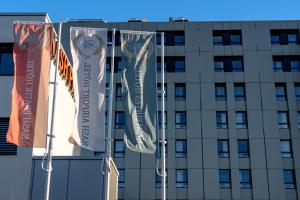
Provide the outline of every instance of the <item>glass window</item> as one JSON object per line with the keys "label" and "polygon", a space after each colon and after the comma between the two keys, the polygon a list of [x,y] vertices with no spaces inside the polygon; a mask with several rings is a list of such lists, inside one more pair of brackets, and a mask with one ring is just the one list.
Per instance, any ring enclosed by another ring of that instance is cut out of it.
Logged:
{"label": "glass window", "polygon": [[228,158],[229,156],[229,141],[227,140],[218,140],[218,157],[221,158]]}
{"label": "glass window", "polygon": [[9,143],[6,142],[6,135],[9,124],[9,118],[0,118],[0,155],[17,155],[17,146],[13,144]]}
{"label": "glass window", "polygon": [[175,100],[180,101],[184,101],[186,98],[186,88],[185,83],[175,83]]}
{"label": "glass window", "polygon": [[242,169],[244,170],[239,170],[240,174],[240,188],[247,189],[251,188],[252,187],[251,178],[251,174],[250,170]]}
{"label": "glass window", "polygon": [[119,83],[117,83],[116,86],[116,101],[122,101],[122,85]]}
{"label": "glass window", "polygon": [[176,157],[179,158],[183,158],[187,157],[187,141],[185,140],[176,140]]}
{"label": "glass window", "polygon": [[294,183],[296,183],[295,179],[295,175],[294,170],[286,169],[282,171],[284,172],[283,173],[284,183],[285,189],[292,189],[296,188],[296,184]]}
{"label": "glass window", "polygon": [[271,35],[271,44],[280,44],[280,39],[279,35]]}
{"label": "glass window", "polygon": [[284,83],[276,83],[275,85],[276,93],[276,97],[277,101],[286,101],[286,88]]}
{"label": "glass window", "polygon": [[297,42],[297,34],[288,34],[288,40],[289,44],[296,44]]}
{"label": "glass window", "polygon": [[236,128],[240,129],[244,129],[247,128],[247,117],[246,112],[242,111],[244,112],[239,112],[241,111],[237,112],[236,113]]}
{"label": "glass window", "polygon": [[282,72],[283,70],[282,61],[273,61],[273,71],[276,72]]}
{"label": "glass window", "polygon": [[116,112],[115,119],[115,128],[119,129],[123,129],[125,126],[125,116],[124,112]]}
{"label": "glass window", "polygon": [[13,55],[12,51],[11,53],[4,53],[2,52],[1,54],[1,47],[0,49],[0,75],[14,75],[14,66],[13,59]]}
{"label": "glass window", "polygon": [[[161,181],[162,177],[157,174],[155,170],[156,179],[155,177],[155,179],[156,183],[155,181],[155,187],[157,188],[161,188]],[[166,187],[168,187],[168,178],[166,178]],[[160,174],[161,172],[160,168],[159,170],[158,170]],[[167,174],[167,169],[166,172]]]}
{"label": "glass window", "polygon": [[[161,83],[157,83],[157,90],[158,100],[161,101]],[[166,101],[167,99],[167,85],[165,82],[164,87],[165,94],[164,92],[164,95]]]}
{"label": "glass window", "polygon": [[184,111],[176,111],[175,114],[175,128],[178,129],[186,128],[186,112]]}
{"label": "glass window", "polygon": [[243,72],[243,64],[242,60],[232,60],[232,71],[235,72]]}
{"label": "glass window", "polygon": [[174,39],[175,46],[184,46],[185,44],[185,36],[180,34],[175,34]]}
{"label": "glass window", "polygon": [[185,61],[183,60],[175,60],[175,64],[174,62],[175,66],[174,65],[175,68],[175,72],[185,72]]}
{"label": "glass window", "polygon": [[[157,57],[157,73],[161,73],[161,57]],[[167,71],[166,68],[167,70],[166,60],[165,58],[164,67],[164,71],[166,72]]]}
{"label": "glass window", "polygon": [[186,169],[179,169],[181,170],[176,170],[176,188],[187,188],[188,186],[188,173]]}
{"label": "glass window", "polygon": [[292,156],[291,149],[291,145],[290,140],[282,140],[280,141],[281,149],[281,157],[286,158],[291,158]]}
{"label": "glass window", "polygon": [[213,44],[216,45],[223,45],[223,37],[220,35],[215,35],[217,36],[213,36]]}
{"label": "glass window", "polygon": [[124,188],[125,180],[125,169],[118,169],[119,174],[118,181],[118,187],[120,188]]}
{"label": "glass window", "polygon": [[292,60],[291,63],[291,71],[294,72],[300,72],[300,61],[298,60]]}
{"label": "glass window", "polygon": [[123,140],[114,140],[114,157],[117,158],[123,158],[125,155],[125,145]]}
{"label": "glass window", "polygon": [[214,61],[214,68],[215,72],[224,72],[224,62],[222,61]]}
{"label": "glass window", "polygon": [[231,37],[231,44],[234,45],[240,45],[241,43],[241,36],[237,34],[232,34]]}
{"label": "glass window", "polygon": [[[159,128],[161,128],[161,127],[162,123],[161,125],[162,120],[161,111],[158,111],[158,116]],[[167,111],[164,112],[165,122],[165,128],[167,128]]]}
{"label": "glass window", "polygon": [[235,100],[238,101],[245,101],[246,97],[245,91],[245,87],[244,83],[235,83],[234,86],[234,90]]}
{"label": "glass window", "polygon": [[239,158],[248,158],[249,156],[249,144],[248,140],[238,140],[238,154]]}
{"label": "glass window", "polygon": [[215,85],[215,95],[216,101],[226,101],[226,84],[224,83],[218,83],[216,84]]}
{"label": "glass window", "polygon": [[278,112],[278,120],[279,128],[284,129],[290,128],[289,127],[289,125],[288,112],[280,111],[282,112]]}
{"label": "glass window", "polygon": [[295,89],[295,93],[296,101],[300,101],[300,85],[298,84],[296,84],[294,85]]}
{"label": "glass window", "polygon": [[230,170],[228,169],[220,169],[219,172],[219,182],[220,188],[231,188],[231,183]]}
{"label": "glass window", "polygon": [[217,128],[220,129],[228,128],[227,119],[227,112],[223,111],[218,111],[217,110],[216,115]]}

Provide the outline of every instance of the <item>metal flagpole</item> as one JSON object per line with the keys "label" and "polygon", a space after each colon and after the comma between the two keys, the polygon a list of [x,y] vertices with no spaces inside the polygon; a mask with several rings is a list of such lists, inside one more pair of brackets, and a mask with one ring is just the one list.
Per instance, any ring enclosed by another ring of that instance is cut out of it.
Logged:
{"label": "metal flagpole", "polygon": [[51,119],[50,132],[51,133],[47,134],[48,140],[47,159],[47,164],[46,169],[47,173],[45,191],[45,200],[49,200],[50,188],[51,181],[52,163],[52,152],[53,134],[54,117],[55,111],[56,90],[56,84],[57,80],[56,79],[57,75],[57,71],[59,60],[59,55],[61,38],[61,34],[62,22],[59,23],[58,36],[56,58],[56,62],[54,78],[54,82],[49,82],[52,84],[54,84],[53,94],[52,105],[52,112]]}
{"label": "metal flagpole", "polygon": [[166,172],[166,168],[165,161],[166,163],[165,146],[166,142],[165,141],[165,97],[164,81],[165,83],[164,76],[164,32],[161,32],[161,144],[162,142],[161,149],[161,157],[162,161],[161,168],[161,175],[162,173],[161,180],[161,186],[162,184],[161,193],[161,198],[162,200],[166,200],[166,176],[167,176]]}
{"label": "metal flagpole", "polygon": [[111,58],[111,67],[110,78],[110,82],[109,91],[110,89],[109,101],[108,126],[107,138],[106,153],[106,158],[105,177],[106,175],[105,180],[106,187],[105,194],[105,200],[109,200],[109,178],[108,174],[109,170],[109,160],[111,157],[111,152],[112,132],[112,117],[113,97],[113,93],[114,89],[113,85],[114,77],[114,67],[115,47],[115,33],[116,29],[114,27],[112,30],[112,39]]}

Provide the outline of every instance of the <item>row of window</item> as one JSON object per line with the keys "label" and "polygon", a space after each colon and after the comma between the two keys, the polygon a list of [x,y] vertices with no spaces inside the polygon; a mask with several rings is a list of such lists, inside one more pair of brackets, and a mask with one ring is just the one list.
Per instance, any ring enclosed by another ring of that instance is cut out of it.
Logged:
{"label": "row of window", "polygon": [[[251,189],[252,187],[252,179],[251,170],[249,169],[240,169],[239,172],[240,189]],[[283,179],[284,187],[287,189],[292,189],[296,188],[296,183],[295,174],[294,170],[288,169],[284,169],[283,172]],[[219,175],[219,187],[227,189],[231,188],[231,173],[230,169],[219,169],[218,173]],[[188,170],[186,169],[176,169],[176,188],[187,188],[188,186]],[[125,184],[125,169],[119,169],[119,175],[118,182],[119,188],[123,188]],[[155,186],[159,188],[160,186],[161,188],[161,178],[160,176],[156,174],[155,182]],[[166,183],[166,186],[168,186],[168,183]]]}

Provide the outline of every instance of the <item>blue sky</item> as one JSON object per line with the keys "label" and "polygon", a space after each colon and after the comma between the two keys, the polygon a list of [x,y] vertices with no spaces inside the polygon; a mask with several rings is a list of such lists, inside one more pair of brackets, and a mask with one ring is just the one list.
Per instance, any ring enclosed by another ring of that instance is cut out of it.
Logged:
{"label": "blue sky", "polygon": [[55,0],[1,0],[0,12],[47,12],[53,21],[72,19],[105,19],[109,21],[127,21],[130,17],[146,18],[150,21],[167,21],[169,17],[185,17],[192,21],[200,21],[253,20],[300,19],[300,0],[209,0],[139,0]]}

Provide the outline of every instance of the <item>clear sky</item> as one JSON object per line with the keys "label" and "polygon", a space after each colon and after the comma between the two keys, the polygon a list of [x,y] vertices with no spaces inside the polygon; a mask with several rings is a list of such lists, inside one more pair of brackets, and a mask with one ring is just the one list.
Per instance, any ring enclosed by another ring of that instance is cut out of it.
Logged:
{"label": "clear sky", "polygon": [[251,20],[300,19],[300,0],[209,0],[134,0],[1,0],[0,8],[0,12],[47,12],[52,21],[71,19],[105,19],[108,21],[126,21],[132,17],[142,18],[146,17],[150,21],[167,21],[169,17],[183,17],[187,18],[191,21],[202,21]]}

